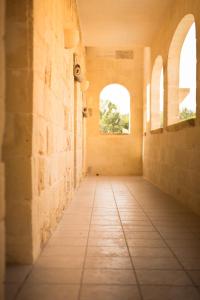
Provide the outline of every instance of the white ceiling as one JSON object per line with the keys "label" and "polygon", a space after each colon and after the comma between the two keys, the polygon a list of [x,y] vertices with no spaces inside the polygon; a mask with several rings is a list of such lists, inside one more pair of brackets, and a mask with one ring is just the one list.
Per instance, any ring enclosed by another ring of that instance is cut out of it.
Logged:
{"label": "white ceiling", "polygon": [[159,24],[166,10],[174,0],[77,0],[77,2],[79,13],[83,42],[85,46],[100,47],[130,47],[136,45],[148,46],[151,42],[156,32],[159,28]]}

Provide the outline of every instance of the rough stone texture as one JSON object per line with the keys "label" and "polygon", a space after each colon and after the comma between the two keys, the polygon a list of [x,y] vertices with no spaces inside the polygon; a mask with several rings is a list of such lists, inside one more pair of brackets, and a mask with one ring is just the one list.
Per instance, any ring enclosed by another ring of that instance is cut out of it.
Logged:
{"label": "rough stone texture", "polygon": [[32,261],[32,197],[31,174],[32,138],[32,57],[32,1],[26,0],[20,2],[9,0],[6,3],[6,119],[3,155],[5,163],[6,181],[6,251],[7,261],[12,262],[22,262],[27,263]]}
{"label": "rough stone texture", "polygon": [[4,273],[5,257],[4,248],[5,250],[4,233],[4,223],[5,211],[4,204],[5,206],[4,195],[4,165],[2,161],[2,144],[4,128],[4,118],[5,116],[4,109],[5,96],[4,91],[5,69],[4,47],[4,0],[0,0],[0,299],[3,299],[3,293],[4,295],[3,289]]}
{"label": "rough stone texture", "polygon": [[[164,133],[151,134],[149,131],[149,124],[147,124],[147,134],[144,140],[144,176],[164,191],[170,194],[191,208],[197,213],[200,213],[200,137],[200,122],[199,118],[200,114],[200,88],[199,84],[200,80],[199,50],[197,53],[197,116],[196,125],[169,132],[166,129],[166,123],[167,117],[166,113],[167,103],[167,66],[168,52],[171,40],[178,24],[185,15],[192,13],[195,17],[197,34],[197,43],[199,47],[200,17],[200,6],[198,0],[177,0],[172,7],[170,11],[166,12],[160,31],[155,38],[152,47],[152,54],[151,61],[153,62],[158,55],[162,55],[164,62],[165,90],[165,110]],[[147,78],[145,84],[148,83]]]}
{"label": "rough stone texture", "polygon": [[[34,77],[33,96],[33,146],[32,169],[33,205],[33,236],[34,258],[38,255],[41,247],[47,240],[52,230],[61,216],[64,208],[72,197],[74,185],[74,179],[76,178],[77,185],[80,182],[82,175],[82,97],[81,88],[79,83],[75,84],[73,74],[73,49],[64,49],[64,29],[70,26],[79,29],[76,11],[75,1],[63,0],[59,1],[53,0],[36,0],[34,3],[34,24],[33,39],[34,43],[33,60]],[[79,45],[75,50],[84,73],[84,51]],[[76,139],[73,138],[75,133]],[[76,131],[74,126],[76,123]]]}
{"label": "rough stone texture", "polygon": [[[133,49],[134,57],[133,59],[119,59],[111,54],[120,49],[109,49],[87,48],[87,72],[90,85],[87,95],[87,104],[88,108],[91,113],[87,120],[87,160],[88,172],[92,174],[98,173],[101,175],[117,175],[142,174],[142,70],[143,66],[142,55],[142,48],[138,47]],[[123,85],[129,90],[131,98],[131,133],[128,135],[110,135],[100,133],[99,126],[99,95],[102,89],[110,83],[118,83]]]}
{"label": "rough stone texture", "polygon": [[[80,42],[76,49],[64,49],[64,29],[70,27],[79,29],[75,1],[65,0],[58,1],[54,0],[34,1],[30,0],[16,1],[8,0],[6,12],[6,56],[7,60],[6,69],[6,132],[4,140],[4,158],[6,169],[6,222],[7,258],[8,262],[25,263],[32,263],[38,255],[42,246],[47,240],[62,214],[64,208],[72,197],[74,185],[74,88],[73,65],[73,56],[74,50],[85,74],[84,59],[84,52]],[[82,95],[79,84],[77,90],[78,97],[77,106],[77,122],[80,133],[76,140],[77,145],[81,145],[78,150],[83,152],[82,145]],[[78,182],[81,180],[82,160],[82,155],[77,162]]]}
{"label": "rough stone texture", "polygon": [[84,129],[84,125],[83,123],[84,121],[82,117],[83,103],[82,91],[81,90],[80,83],[76,82],[74,88],[75,88],[74,93],[74,135],[75,139],[74,148],[74,187],[77,187],[80,183],[81,179],[83,175],[83,163],[84,159],[83,154],[84,156],[83,150],[84,146],[83,143],[84,135],[83,131]]}

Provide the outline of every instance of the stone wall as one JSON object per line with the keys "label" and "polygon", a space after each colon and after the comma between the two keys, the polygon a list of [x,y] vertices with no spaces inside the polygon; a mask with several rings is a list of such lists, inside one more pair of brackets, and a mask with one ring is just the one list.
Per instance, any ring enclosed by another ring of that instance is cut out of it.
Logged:
{"label": "stone wall", "polygon": [[[13,1],[8,0],[6,11],[6,131],[4,142],[4,158],[6,170],[6,220],[7,262],[32,263],[38,255],[43,245],[47,240],[61,217],[64,208],[72,198],[74,187],[74,87],[73,66],[74,60],[73,55],[75,51],[84,73],[84,50],[80,43],[75,49],[65,49],[64,30],[70,27],[79,30],[79,26],[75,1],[67,0],[46,0],[42,1],[36,0]],[[82,96],[80,84],[78,86],[77,95],[81,95],[77,105],[78,116],[77,123],[82,124]],[[81,130],[76,142],[82,145],[82,136]],[[81,169],[82,163],[81,158],[78,162],[78,169]]]}
{"label": "stone wall", "polygon": [[6,181],[6,253],[8,262],[21,262],[28,263],[32,261],[32,191],[31,176],[32,154],[32,122],[33,118],[32,113],[33,104],[32,97],[32,1],[28,0],[18,1],[7,0],[6,3],[6,122],[3,154],[5,163]]}
{"label": "stone wall", "polygon": [[4,91],[5,66],[4,51],[4,1],[0,0],[0,299],[4,299],[3,293],[3,289],[4,273],[5,257],[4,248],[5,250],[4,233],[4,222],[5,212],[4,205],[5,207],[4,194],[4,166],[2,160],[2,143],[3,141],[4,123],[5,114],[4,109],[4,96],[5,98]]}
{"label": "stone wall", "polygon": [[[154,39],[152,49],[151,62],[153,62],[158,55],[162,55],[164,63],[165,89],[165,113],[164,128],[163,132],[150,133],[150,128],[147,123],[147,133],[144,139],[144,176],[150,181],[160,188],[191,208],[196,212],[200,214],[200,137],[200,65],[199,60],[200,54],[199,49],[200,42],[199,38],[200,34],[200,4],[198,0],[177,0],[163,18],[163,23],[160,27],[160,31]],[[188,14],[193,14],[196,22],[197,38],[197,113],[196,126],[174,126],[170,129],[166,124],[167,116],[167,65],[168,53],[171,41],[176,28],[183,17]],[[150,79],[146,78],[144,90]]]}
{"label": "stone wall", "polygon": [[[142,48],[137,47],[133,49],[133,59],[120,58],[115,56],[116,50],[124,51],[128,49],[113,49],[87,48],[86,54],[87,60],[87,70],[88,78],[90,82],[90,86],[87,93],[87,106],[89,110],[89,115],[87,119],[87,165],[89,174],[112,175],[142,175],[142,88],[143,53]],[[99,126],[99,121],[100,117],[99,110],[99,95],[102,89],[107,85],[112,83],[118,83],[124,85],[129,91],[131,98],[131,119],[130,123],[131,131],[129,135],[113,135],[100,133]]]}
{"label": "stone wall", "polygon": [[75,83],[74,98],[74,135],[75,139],[74,148],[74,186],[75,188],[79,186],[81,180],[83,175],[83,167],[84,169],[83,162],[84,159],[83,154],[84,156],[83,149],[84,127],[82,115],[83,105],[83,97],[80,84],[81,83],[77,82]]}
{"label": "stone wall", "polygon": [[[54,0],[34,0],[34,27],[33,38],[34,42],[33,67],[34,71],[33,102],[33,146],[32,169],[33,202],[34,258],[39,252],[41,247],[47,240],[53,229],[62,215],[63,210],[72,197],[74,186],[74,177],[78,183],[81,179],[82,165],[82,150],[79,146],[82,141],[82,132],[79,125],[82,121],[82,96],[80,84],[75,85],[73,74],[73,56],[74,50],[78,56],[78,59],[84,71],[84,52],[81,46],[74,49],[64,49],[64,30],[70,26],[79,30],[75,1],[63,0],[58,1]],[[79,159],[76,159],[76,168],[74,164],[75,158],[75,144],[77,150]],[[78,124],[75,132],[74,124]],[[79,175],[74,174],[78,169]],[[76,102],[73,101],[77,94]],[[74,113],[76,117],[74,121]],[[76,136],[74,139],[74,132]],[[74,84],[76,88],[75,92]]]}

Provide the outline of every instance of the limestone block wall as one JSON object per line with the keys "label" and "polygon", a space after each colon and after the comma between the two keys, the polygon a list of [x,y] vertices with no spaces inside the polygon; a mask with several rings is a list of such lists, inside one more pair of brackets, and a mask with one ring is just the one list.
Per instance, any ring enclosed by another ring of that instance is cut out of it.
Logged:
{"label": "limestone block wall", "polygon": [[32,109],[33,105],[32,98],[32,1],[28,0],[20,1],[7,0],[6,3],[6,118],[3,155],[5,164],[6,184],[6,254],[8,262],[21,262],[28,263],[32,261],[32,193],[31,176],[32,154]]}
{"label": "limestone block wall", "polygon": [[[72,49],[65,49],[64,36],[64,30],[70,27],[79,30],[79,26],[75,0],[46,0],[42,1],[36,0],[13,1],[9,0],[6,3],[6,121],[3,151],[3,156],[5,164],[6,182],[6,253],[8,262],[23,263],[32,263],[38,255],[42,246],[47,240],[62,214],[64,208],[73,196],[74,184],[74,99],[73,54],[76,53],[84,73],[84,50],[80,41],[79,45]],[[82,111],[82,97],[78,103],[77,112]],[[77,142],[83,138],[80,132]],[[82,160],[77,163],[83,165]]]}
{"label": "limestone block wall", "polygon": [[[33,151],[32,164],[33,208],[33,232],[34,256],[36,256],[40,250],[41,246],[45,243],[62,214],[64,208],[72,197],[74,186],[75,169],[74,162],[74,144],[79,145],[79,140],[82,141],[82,132],[78,129],[79,136],[74,137],[74,115],[76,111],[79,125],[80,112],[82,109],[82,99],[80,95],[80,84],[77,88],[77,100],[74,104],[75,89],[74,91],[73,62],[73,56],[74,50],[78,56],[82,67],[84,63],[84,52],[81,46],[74,49],[64,49],[64,29],[72,25],[79,30],[76,10],[75,1],[63,0],[58,1],[54,0],[34,0],[34,17],[33,39],[34,43],[33,62],[34,77],[33,82]],[[82,157],[80,153],[76,168],[82,172]]]}
{"label": "limestone block wall", "polygon": [[[128,50],[126,49],[119,49],[87,48],[86,54],[87,60],[87,74],[90,82],[90,86],[87,92],[87,106],[89,110],[89,115],[87,119],[87,166],[89,174],[112,175],[135,175],[142,174],[142,99],[142,87],[143,81],[142,77],[143,59],[143,51],[141,47],[132,48],[133,52],[133,59],[122,59],[115,57],[115,50]],[[102,89],[107,85],[112,83],[118,83],[124,85],[129,91],[131,98],[131,131],[129,135],[108,135],[100,133],[99,126],[99,121],[100,117],[99,112],[99,95]]]}
{"label": "limestone block wall", "polygon": [[82,114],[83,106],[83,94],[81,88],[81,86],[79,82],[75,82],[74,99],[74,108],[75,112],[74,117],[74,134],[75,140],[74,147],[74,168],[75,166],[74,173],[74,187],[78,187],[82,178],[83,174],[83,170],[84,166],[83,165],[84,157],[84,153],[83,149],[84,145],[83,144],[84,134],[84,130],[83,125],[84,127]]}
{"label": "limestone block wall", "polygon": [[[164,191],[193,209],[195,212],[200,213],[200,126],[200,62],[200,42],[199,38],[200,34],[200,2],[197,0],[178,0],[173,3],[170,11],[166,12],[161,25],[160,30],[154,39],[151,49],[151,61],[153,63],[158,54],[162,56],[164,62],[165,100],[164,129],[163,132],[151,133],[149,124],[147,124],[147,131],[144,137],[144,157],[143,161],[144,171],[144,176]],[[168,53],[171,41],[176,28],[183,17],[188,14],[193,14],[196,22],[197,38],[197,117],[195,126],[175,127],[172,131],[168,128],[166,123],[167,117],[167,104],[168,100],[167,93],[167,65]],[[144,89],[148,83],[150,78],[146,78]]]}
{"label": "limestone block wall", "polygon": [[4,43],[4,28],[5,30],[4,24],[5,16],[4,5],[5,5],[3,0],[1,0],[0,3],[0,299],[4,299],[3,292],[4,271],[5,261],[5,240],[4,242],[5,236],[4,232],[5,230],[4,220],[5,218],[5,210],[4,187],[4,165],[2,161],[2,147],[3,141],[4,125],[5,111],[4,113],[5,106],[4,108],[5,102],[5,87],[4,89],[5,81],[5,66]]}

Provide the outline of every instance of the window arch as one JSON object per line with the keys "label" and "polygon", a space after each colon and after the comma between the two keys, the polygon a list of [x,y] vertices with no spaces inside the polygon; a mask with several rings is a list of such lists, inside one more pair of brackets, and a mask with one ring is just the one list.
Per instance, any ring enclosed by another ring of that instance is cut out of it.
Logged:
{"label": "window arch", "polygon": [[196,116],[196,30],[194,16],[190,14],[185,16],[179,24],[175,32],[170,46],[168,60],[168,125],[174,124],[183,120],[192,118]]}
{"label": "window arch", "polygon": [[164,94],[164,84],[163,65],[163,61],[161,56],[158,56],[155,61],[152,72],[151,87],[151,128],[152,130],[160,128],[164,127],[163,126],[163,114]]}
{"label": "window arch", "polygon": [[99,99],[100,101],[99,110],[100,108],[100,130],[102,133],[117,134],[130,134],[130,94],[126,87],[120,84],[114,83],[108,85],[104,87],[100,93]]}

